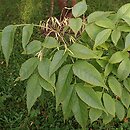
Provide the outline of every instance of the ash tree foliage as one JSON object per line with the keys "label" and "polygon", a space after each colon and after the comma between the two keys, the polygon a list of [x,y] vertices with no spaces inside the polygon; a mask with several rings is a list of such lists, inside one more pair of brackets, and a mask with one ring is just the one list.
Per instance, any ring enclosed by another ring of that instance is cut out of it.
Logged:
{"label": "ash tree foliage", "polygon": [[[23,63],[19,72],[20,77],[18,78],[22,81],[26,79],[27,83],[26,89],[27,99],[27,108],[29,113],[37,99],[41,94],[43,90],[50,91],[56,99],[56,110],[61,106],[65,120],[73,116],[84,130],[89,119],[92,123],[97,120],[101,119],[105,124],[109,123],[112,119],[117,117],[120,121],[130,117],[130,60],[129,56],[130,46],[130,3],[122,6],[117,12],[109,11],[106,12],[102,11],[97,11],[92,13],[86,18],[82,17],[85,13],[87,9],[87,3],[83,0],[75,5],[72,9],[73,18],[68,19],[67,24],[63,26],[56,18],[50,18],[54,27],[53,29],[47,24],[38,25],[32,24],[10,25],[6,27],[0,32],[1,46],[1,51],[3,52],[7,67],[13,47],[15,34],[18,27],[23,27],[22,36],[22,40],[23,54],[33,56]],[[32,36],[33,32],[36,27],[47,31],[48,33],[42,41],[36,39],[30,40]]]}

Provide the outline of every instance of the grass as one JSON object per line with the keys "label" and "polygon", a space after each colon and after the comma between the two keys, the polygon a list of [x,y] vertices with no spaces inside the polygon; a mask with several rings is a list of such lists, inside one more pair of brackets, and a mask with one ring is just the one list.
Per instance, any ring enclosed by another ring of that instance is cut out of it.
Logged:
{"label": "grass", "polygon": [[[0,130],[17,130],[21,129],[22,130],[26,129],[39,130],[39,129],[44,130],[68,130],[81,129],[73,117],[71,120],[64,122],[63,118],[62,111],[56,112],[55,109],[55,101],[53,97],[49,94],[44,91],[42,95],[36,103],[31,113],[28,117],[27,113],[26,102],[26,97],[25,90],[26,82],[13,82],[18,76],[19,70],[21,65],[28,57],[21,55],[22,51],[21,42],[21,28],[17,31],[14,48],[8,68],[6,68],[5,63],[2,52],[0,52]],[[0,0],[0,6],[1,4],[0,13],[0,31],[6,26],[10,24],[29,23],[38,23],[42,20],[47,18],[49,13],[50,5],[48,0]],[[87,0],[88,8],[88,13],[92,12],[96,10],[112,10],[117,11],[120,6],[130,1],[128,0]],[[89,126],[89,127],[96,130],[99,129],[101,130],[106,129],[116,129],[114,123],[109,124],[105,126],[99,122],[96,122]],[[117,123],[119,129],[125,128],[123,129],[129,129],[128,123],[119,122],[118,120],[114,120],[115,124]],[[57,5],[55,6],[55,10],[54,15],[58,16],[59,12]]]}

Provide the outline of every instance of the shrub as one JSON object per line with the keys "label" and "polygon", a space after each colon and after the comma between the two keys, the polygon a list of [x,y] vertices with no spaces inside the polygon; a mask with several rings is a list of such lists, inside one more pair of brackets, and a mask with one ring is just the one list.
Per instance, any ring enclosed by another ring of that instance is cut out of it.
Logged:
{"label": "shrub", "polygon": [[[19,27],[23,27],[22,36],[22,40],[23,54],[29,55],[29,59],[23,63],[19,72],[20,77],[17,79],[22,81],[27,80],[26,92],[27,96],[27,108],[29,113],[36,100],[41,94],[43,89],[51,92],[56,99],[56,109],[58,110],[59,106],[62,106],[64,118],[66,120],[71,117],[74,116],[78,123],[85,129],[88,121],[90,118],[91,123],[100,119],[106,124],[110,122],[113,118],[118,117],[120,121],[125,120],[130,117],[130,111],[129,107],[130,103],[130,61],[129,57],[130,45],[130,4],[123,5],[116,13],[112,11],[97,11],[90,14],[87,18],[88,19],[80,17],[85,14],[87,7],[86,2],[83,0],[75,5],[72,9],[72,13],[75,18],[66,19],[59,21],[55,18],[49,18],[46,23],[39,25],[31,24],[9,25],[3,29],[0,34],[1,44],[1,49],[4,55],[7,67],[8,65],[9,59],[13,48],[15,33]],[[37,38],[31,41],[31,38],[33,31],[36,27],[40,28],[45,36],[44,41],[37,40]]]}

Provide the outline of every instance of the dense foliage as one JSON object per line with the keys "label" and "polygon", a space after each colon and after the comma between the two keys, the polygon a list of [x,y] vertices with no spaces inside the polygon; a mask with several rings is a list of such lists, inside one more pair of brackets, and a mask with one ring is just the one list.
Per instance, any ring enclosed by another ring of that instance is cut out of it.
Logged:
{"label": "dense foliage", "polygon": [[[130,80],[129,76],[130,72],[130,64],[129,53],[130,45],[129,41],[130,37],[130,5],[129,3],[121,7],[116,13],[111,11],[103,12],[105,11],[98,11],[91,13],[87,18],[81,18],[85,13],[87,9],[86,1],[81,1],[72,8],[72,11],[74,18],[68,19],[60,23],[56,18],[50,18],[47,22],[40,25],[30,24],[10,25],[4,28],[0,34],[1,38],[1,49],[4,55],[7,67],[13,48],[15,33],[19,27],[23,27],[22,36],[22,40],[23,54],[29,55],[29,59],[22,64],[19,74],[21,76],[16,79],[16,83],[19,80],[27,80],[26,92],[27,96],[27,105],[28,113],[30,113],[32,107],[38,98],[41,96],[42,92],[47,91],[51,92],[56,99],[56,109],[59,110],[61,106],[65,120],[73,116],[74,116],[78,123],[85,129],[89,119],[92,122],[102,119],[104,124],[109,123],[113,118],[118,117],[120,121],[125,120],[130,117],[130,111],[129,107],[130,103]],[[36,26],[44,31],[46,36],[43,42],[36,39],[30,39]]]}

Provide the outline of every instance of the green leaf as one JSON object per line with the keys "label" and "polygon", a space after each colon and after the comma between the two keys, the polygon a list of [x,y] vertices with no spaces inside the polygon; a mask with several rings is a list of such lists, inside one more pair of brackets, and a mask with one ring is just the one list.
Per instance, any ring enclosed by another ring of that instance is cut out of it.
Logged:
{"label": "green leaf", "polygon": [[38,71],[41,77],[49,83],[54,87],[55,87],[55,74],[53,74],[50,78],[49,75],[49,69],[51,61],[48,59],[43,59],[43,60],[39,62],[38,69]]}
{"label": "green leaf", "polygon": [[104,75],[106,77],[112,72],[113,66],[113,65],[108,63],[105,68]]}
{"label": "green leaf", "polygon": [[72,111],[77,121],[82,127],[84,130],[86,128],[88,117],[88,107],[84,102],[80,100],[76,93],[74,94],[73,95],[72,100],[73,98],[72,102],[73,101],[72,107]]}
{"label": "green leaf", "polygon": [[23,63],[20,69],[19,76],[20,74],[20,79],[23,80],[24,80],[30,77],[31,75],[37,67],[39,62],[39,59],[35,57],[29,59]]}
{"label": "green leaf", "polygon": [[125,58],[120,64],[117,71],[117,75],[120,80],[124,80],[125,79],[129,76],[130,72],[130,62],[129,58]]}
{"label": "green leaf", "polygon": [[102,44],[107,41],[111,33],[111,29],[106,29],[102,31],[97,34],[95,41],[94,47],[96,47]]}
{"label": "green leaf", "polygon": [[98,11],[94,11],[96,12],[91,13],[87,18],[88,23],[91,23],[99,20],[107,17],[112,13],[110,12]]}
{"label": "green leaf", "polygon": [[110,121],[111,123],[111,121],[113,118],[113,116],[109,114],[105,114],[104,112],[103,117],[103,122],[104,124],[108,124]]}
{"label": "green leaf", "polygon": [[114,44],[116,46],[121,36],[121,31],[117,30],[113,30],[111,36],[112,41]]}
{"label": "green leaf", "polygon": [[69,19],[69,26],[75,34],[76,36],[79,30],[80,32],[80,30],[82,26],[82,19],[80,18],[73,18]]}
{"label": "green leaf", "polygon": [[87,4],[86,4],[85,0],[81,0],[83,1],[77,3],[77,4],[72,7],[72,13],[74,17],[78,17],[82,15],[86,12],[87,8]]}
{"label": "green leaf", "polygon": [[85,29],[87,33],[92,40],[96,40],[95,39],[98,33],[102,31],[103,29],[95,24],[93,23],[89,24],[88,23],[85,27]]}
{"label": "green leaf", "polygon": [[58,42],[55,38],[48,36],[47,36],[44,41],[43,44],[44,47],[47,48],[52,48],[59,47],[59,43]]}
{"label": "green leaf", "polygon": [[2,32],[1,44],[3,53],[6,61],[6,65],[8,66],[9,57],[10,57],[13,47],[14,39],[15,32],[16,30],[16,26],[12,25],[8,25],[10,26],[5,27]]}
{"label": "green leaf", "polygon": [[69,49],[71,52],[69,54],[70,56],[81,59],[86,59],[97,58],[98,56],[93,52],[95,51],[93,51],[87,47],[83,45],[76,43],[72,44],[69,48]]}
{"label": "green leaf", "polygon": [[117,30],[124,32],[130,32],[130,26],[124,23],[123,25],[119,26],[118,26]]}
{"label": "green leaf", "polygon": [[101,75],[95,67],[89,63],[85,61],[78,61],[76,62],[75,62],[73,66],[73,70],[74,74],[82,80],[95,86],[99,86],[103,87],[107,89],[107,86],[105,84],[103,79]]}
{"label": "green leaf", "polygon": [[92,123],[98,119],[102,114],[102,110],[97,109],[93,108],[90,108],[89,115],[91,122]]}
{"label": "green leaf", "polygon": [[26,50],[26,48],[25,48],[29,41],[33,32],[33,29],[34,25],[32,24],[28,24],[30,25],[27,25],[23,27],[22,36],[22,45],[24,50]]}
{"label": "green leaf", "polygon": [[130,93],[124,88],[123,87],[122,92],[121,101],[126,108],[128,109],[130,104]]}
{"label": "green leaf", "polygon": [[109,94],[105,93],[103,95],[103,100],[105,108],[109,114],[113,115],[114,117],[115,115],[115,101],[114,100]]}
{"label": "green leaf", "polygon": [[116,100],[115,104],[116,110],[116,114],[120,121],[122,121],[125,115],[125,110],[123,106],[120,101]]}
{"label": "green leaf", "polygon": [[104,110],[104,108],[101,102],[101,101],[97,95],[97,93],[90,87],[85,87],[85,86],[81,84],[77,84],[75,85],[76,91],[78,95],[81,99],[83,101],[90,106],[97,109]]}
{"label": "green leaf", "polygon": [[115,28],[115,24],[114,23],[111,19],[107,18],[103,18],[103,19],[96,21],[95,24],[101,27],[105,28],[114,29]]}
{"label": "green leaf", "polygon": [[124,80],[123,84],[128,91],[130,92],[130,78],[128,78]]}
{"label": "green leaf", "polygon": [[107,62],[106,60],[98,59],[95,61],[103,68],[106,66]]}
{"label": "green leaf", "polygon": [[72,108],[72,98],[73,92],[74,88],[73,90],[73,86],[72,84],[68,90],[66,97],[62,103],[62,107],[64,118],[67,119],[71,116]]}
{"label": "green leaf", "polygon": [[32,54],[37,52],[41,49],[42,45],[41,47],[41,42],[37,40],[34,40],[28,44],[26,48],[25,54]]}
{"label": "green leaf", "polygon": [[125,50],[128,51],[130,50],[130,33],[126,36],[125,41]]}
{"label": "green leaf", "polygon": [[124,58],[128,57],[127,53],[128,54],[127,52],[118,51],[114,53],[109,60],[109,63],[114,64],[121,62],[123,59],[124,61]]}
{"label": "green leaf", "polygon": [[64,50],[59,50],[55,53],[50,65],[49,76],[50,76],[63,64],[66,59],[68,55],[67,52],[66,54]]}
{"label": "green leaf", "polygon": [[1,42],[2,36],[2,32],[0,32],[0,52],[1,50]]}
{"label": "green leaf", "polygon": [[48,82],[44,79],[40,77],[39,80],[39,84],[40,82],[41,87],[47,91],[53,92],[52,93],[54,96],[54,87]]}
{"label": "green leaf", "polygon": [[39,78],[38,74],[33,74],[29,79],[27,83],[26,91],[27,93],[27,108],[29,113],[30,111],[32,106],[33,106],[37,99],[41,94],[41,87],[39,83]]}
{"label": "green leaf", "polygon": [[130,108],[128,108],[127,113],[127,118],[130,118]]}
{"label": "green leaf", "polygon": [[[124,15],[122,19],[130,26],[130,17],[125,16]],[[129,9],[129,11],[130,11],[130,10]]]}
{"label": "green leaf", "polygon": [[110,76],[108,80],[108,83],[110,88],[114,94],[120,97],[121,97],[122,93],[122,89],[121,85],[118,81],[114,76]]}
{"label": "green leaf", "polygon": [[124,5],[118,10],[117,15],[120,19],[121,18],[124,16],[126,16],[130,17],[130,3]]}
{"label": "green leaf", "polygon": [[60,70],[59,72],[58,79],[56,86],[56,109],[60,103],[63,102],[63,101],[66,97],[68,90],[69,88],[70,90],[70,84],[72,80],[73,75],[72,70],[72,65],[70,64],[63,66]]}

